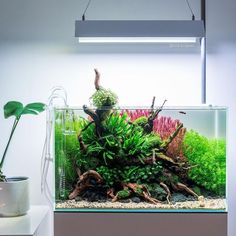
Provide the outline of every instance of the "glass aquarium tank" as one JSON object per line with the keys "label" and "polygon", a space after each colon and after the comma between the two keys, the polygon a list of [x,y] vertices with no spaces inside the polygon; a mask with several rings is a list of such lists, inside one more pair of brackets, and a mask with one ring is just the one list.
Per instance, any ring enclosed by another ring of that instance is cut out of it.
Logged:
{"label": "glass aquarium tank", "polygon": [[96,74],[95,83],[95,93],[90,97],[91,106],[84,106],[80,108],[60,107],[54,109],[54,134],[55,156],[54,160],[55,180],[55,211],[74,211],[147,212],[159,212],[166,211],[183,212],[187,211],[220,212],[227,210],[226,199],[226,171],[227,109],[223,107],[208,106],[184,107],[167,107],[164,102],[161,106],[155,107],[155,96],[150,107],[117,107],[118,98],[116,94],[100,86],[99,79],[99,73],[95,70]]}
{"label": "glass aquarium tank", "polygon": [[226,107],[179,107],[149,108],[126,108],[98,109],[85,107],[81,108],[55,108],[55,210],[98,211],[106,211],[113,210],[157,211],[170,210],[181,211],[185,210],[226,211],[226,131],[227,111]]}

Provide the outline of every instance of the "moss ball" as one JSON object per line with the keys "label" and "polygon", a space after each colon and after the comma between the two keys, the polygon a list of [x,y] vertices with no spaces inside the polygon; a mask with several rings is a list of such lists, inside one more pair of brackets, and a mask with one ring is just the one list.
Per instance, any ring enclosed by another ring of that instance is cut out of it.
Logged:
{"label": "moss ball", "polygon": [[91,98],[92,100],[93,105],[98,108],[107,107],[111,107],[115,106],[118,102],[118,98],[116,94],[110,90],[109,89],[105,89],[101,88],[94,93]]}

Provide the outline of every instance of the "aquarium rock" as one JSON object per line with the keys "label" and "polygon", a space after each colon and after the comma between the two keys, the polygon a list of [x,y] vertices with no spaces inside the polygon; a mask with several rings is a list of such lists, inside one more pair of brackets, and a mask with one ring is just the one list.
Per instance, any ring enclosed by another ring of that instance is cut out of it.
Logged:
{"label": "aquarium rock", "polygon": [[183,202],[188,201],[188,197],[183,194],[179,193],[174,193],[172,196],[172,201],[175,202]]}
{"label": "aquarium rock", "polygon": [[136,203],[140,203],[141,201],[142,200],[138,197],[135,197],[131,198],[132,202]]}

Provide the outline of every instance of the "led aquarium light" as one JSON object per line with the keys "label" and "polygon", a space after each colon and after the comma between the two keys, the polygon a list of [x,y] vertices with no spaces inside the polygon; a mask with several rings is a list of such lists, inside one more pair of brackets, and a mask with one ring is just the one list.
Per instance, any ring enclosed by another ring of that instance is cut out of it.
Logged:
{"label": "led aquarium light", "polygon": [[197,38],[191,37],[187,38],[189,37],[81,37],[77,40],[79,40],[79,43],[195,43],[197,42]]}
{"label": "led aquarium light", "polygon": [[188,20],[179,20],[177,21],[171,20],[115,20],[77,20],[75,26],[75,36],[78,37],[80,43],[196,43],[197,38],[201,38],[205,36],[204,23],[200,20],[196,21]]}

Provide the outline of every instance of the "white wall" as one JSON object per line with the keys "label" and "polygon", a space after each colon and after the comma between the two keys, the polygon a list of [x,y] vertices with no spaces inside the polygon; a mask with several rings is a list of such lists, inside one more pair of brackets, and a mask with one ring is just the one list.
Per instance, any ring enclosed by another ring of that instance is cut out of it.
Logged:
{"label": "white wall", "polygon": [[[77,0],[64,1],[60,0],[43,0],[39,1],[25,0],[18,1],[12,0],[0,0],[0,108],[9,100],[19,100],[25,103],[36,101],[46,102],[52,87],[56,85],[63,85],[69,93],[69,105],[79,105],[88,104],[88,98],[94,90],[93,85],[94,74],[92,68],[98,68],[102,74],[102,82],[104,87],[109,87],[118,93],[120,100],[120,105],[145,105],[149,106],[153,95],[157,96],[159,104],[167,97],[169,104],[197,104],[200,100],[200,70],[198,49],[190,48],[182,48],[143,46],[135,45],[131,46],[87,47],[80,47],[73,38],[74,30],[74,20],[78,19],[87,1]],[[229,107],[228,158],[228,172],[229,236],[236,236],[236,227],[234,223],[236,204],[236,190],[234,181],[236,174],[234,170],[236,153],[234,149],[236,137],[236,131],[235,82],[236,32],[233,23],[236,17],[233,10],[236,6],[236,2],[232,0],[209,0],[207,12],[208,61],[207,66],[207,103],[217,105],[225,105]],[[39,204],[47,201],[40,195],[40,159],[45,133],[45,113],[37,117],[30,116],[22,118],[11,145],[4,170],[7,175],[28,175],[31,179],[31,204]],[[153,1],[135,0],[110,1],[93,1],[87,15],[88,18],[143,19],[157,19],[161,18],[186,19],[190,17],[183,1]],[[5,120],[0,115],[0,151],[2,151],[7,141],[12,120]],[[198,16],[198,1],[192,0],[193,7]],[[171,7],[173,3],[177,7]]]}

